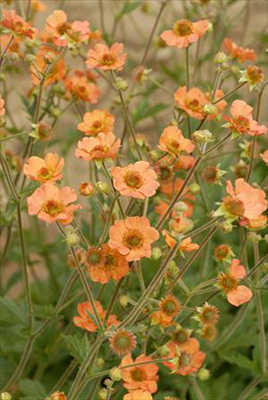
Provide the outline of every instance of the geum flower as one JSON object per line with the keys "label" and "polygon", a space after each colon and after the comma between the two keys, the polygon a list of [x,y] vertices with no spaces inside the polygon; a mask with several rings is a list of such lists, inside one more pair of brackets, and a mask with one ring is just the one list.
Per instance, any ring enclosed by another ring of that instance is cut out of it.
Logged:
{"label": "geum flower", "polygon": [[129,273],[129,265],[125,257],[121,254],[116,249],[112,249],[108,244],[104,244],[99,248],[94,247],[90,247],[86,253],[86,267],[89,273],[90,278],[95,282],[99,282],[105,284],[111,279],[118,280],[125,276]]}
{"label": "geum flower", "polygon": [[91,112],[87,112],[83,117],[83,122],[79,123],[77,127],[79,130],[85,133],[85,135],[91,136],[95,136],[101,132],[104,133],[108,133],[113,131],[114,125],[114,119],[115,119],[113,115],[104,110],[100,110],[96,109]]}
{"label": "geum flower", "polygon": [[257,56],[254,50],[249,48],[244,48],[240,46],[238,46],[235,42],[228,38],[225,38],[223,42],[223,47],[224,49],[231,57],[236,58],[243,63],[247,60],[249,60],[254,61],[257,57]]}
{"label": "geum flower", "polygon": [[159,235],[158,231],[150,226],[149,220],[145,217],[129,217],[124,220],[116,220],[114,224],[110,229],[109,234],[109,246],[118,250],[121,254],[125,255],[128,261],[134,261],[139,260],[143,257],[151,257],[151,244],[159,239]]}
{"label": "geum flower", "polygon": [[113,70],[122,71],[127,55],[126,53],[123,53],[124,48],[123,44],[119,43],[114,43],[110,48],[103,44],[95,44],[94,49],[90,49],[88,53],[88,58],[86,62],[89,69],[95,68],[99,68],[103,70]]}
{"label": "geum flower", "polygon": [[232,133],[236,137],[240,135],[248,134],[252,136],[257,136],[262,135],[267,133],[267,128],[263,125],[258,125],[257,121],[253,120],[252,111],[253,113],[253,108],[244,101],[240,100],[236,100],[232,103],[230,111],[231,113],[231,118],[227,116],[222,117],[229,122],[224,126],[229,128]]}
{"label": "geum flower", "polygon": [[240,218],[245,218],[249,220],[257,220],[267,208],[267,202],[265,199],[265,192],[260,189],[254,188],[249,184],[242,178],[240,178],[235,181],[235,188],[233,188],[231,181],[227,181],[226,191],[230,195],[223,199],[223,203],[219,208],[213,215],[218,216],[224,215],[233,220]]}
{"label": "geum flower", "polygon": [[[178,251],[184,258],[184,252],[191,252],[199,249],[200,246],[198,244],[192,243],[192,239],[189,237],[184,239],[183,239],[179,245],[178,250]],[[177,244],[177,239],[173,236],[166,230],[163,230],[162,233],[166,242],[168,246],[172,248],[173,247]]]}
{"label": "geum flower", "polygon": [[168,362],[162,363],[172,370],[174,374],[184,375],[188,375],[197,372],[202,365],[205,359],[206,355],[204,352],[200,351],[200,345],[198,340],[194,338],[190,338],[184,343],[179,346],[175,343],[171,342],[167,345],[170,351],[169,357],[174,357],[174,362]]}
{"label": "geum flower", "polygon": [[150,392],[146,391],[144,391],[139,389],[137,390],[131,391],[131,392],[125,395],[124,394],[123,400],[153,400],[153,398]]}
{"label": "geum flower", "polygon": [[32,39],[34,37],[37,30],[36,29],[31,27],[28,22],[26,22],[23,18],[16,14],[15,10],[3,10],[2,12],[3,16],[3,20],[1,21],[1,25],[5,28],[10,30],[13,34],[14,35],[18,37],[26,37],[26,36]]}
{"label": "geum flower", "polygon": [[100,94],[100,90],[98,86],[85,74],[81,71],[75,70],[72,75],[65,78],[64,81],[64,85],[67,91],[66,98],[71,98],[73,95],[77,99],[88,102],[92,104],[96,104],[99,98]]}
{"label": "geum flower", "polygon": [[57,221],[63,224],[69,224],[73,219],[73,214],[75,210],[83,208],[79,205],[69,204],[77,201],[77,196],[75,192],[72,188],[68,187],[59,188],[50,183],[46,183],[38,188],[31,196],[27,198],[28,210],[29,215],[36,215],[42,220],[46,222],[51,223]]}
{"label": "geum flower", "polygon": [[230,266],[228,273],[221,272],[218,276],[218,281],[216,286],[222,290],[226,295],[227,299],[229,303],[235,306],[239,306],[250,301],[253,295],[252,291],[247,287],[243,285],[239,285],[239,281],[247,276],[246,269],[241,265],[239,259],[233,259]]}
{"label": "geum flower", "polygon": [[202,35],[204,35],[208,28],[209,24],[207,20],[201,20],[196,22],[192,22],[186,19],[181,19],[176,21],[174,25],[172,30],[164,31],[161,35],[161,37],[165,42],[168,46],[175,46],[179,48],[187,48],[190,44],[198,41]]}
{"label": "geum flower", "polygon": [[43,85],[45,87],[57,82],[62,81],[66,73],[66,69],[65,62],[63,57],[59,57],[59,54],[60,53],[48,46],[42,46],[36,54],[35,63],[30,66],[31,73],[31,77],[33,84],[37,86],[40,85],[41,80],[44,73],[48,66],[46,59],[50,57],[53,59],[53,63],[49,67],[49,73],[45,77]]}
{"label": "geum flower", "polygon": [[116,139],[113,133],[110,132],[106,134],[102,132],[95,137],[84,138],[78,142],[78,146],[75,152],[75,157],[82,158],[87,161],[100,161],[106,158],[114,159],[117,155],[118,151],[120,147],[120,139]]}
{"label": "geum flower", "polygon": [[113,179],[113,184],[115,189],[118,190],[121,195],[134,198],[143,199],[153,196],[156,192],[156,190],[159,186],[159,184],[156,180],[156,175],[155,171],[151,168],[149,163],[144,161],[139,161],[134,164],[130,164],[125,167],[114,167],[111,172],[111,175]]}
{"label": "geum flower", "polygon": [[[143,354],[137,357],[134,362],[130,354],[127,354],[122,360],[119,367],[122,375],[123,382],[123,386],[128,390],[132,392],[138,389],[152,393],[155,393],[157,390],[157,386],[158,374],[159,367],[155,364],[153,359],[144,355]],[[127,365],[144,362],[148,361],[151,363],[129,367],[126,367]]]}
{"label": "geum flower", "polygon": [[[90,332],[93,332],[97,330],[97,326],[91,317],[92,316],[94,316],[94,312],[89,302],[83,302],[78,304],[77,308],[79,315],[79,316],[74,316],[73,321],[75,325]],[[99,316],[102,321],[105,319],[106,313],[101,304],[99,301],[95,301],[94,303]],[[107,323],[107,327],[110,327],[112,325],[115,327],[119,325],[119,321],[117,320],[116,316],[112,314],[108,318]]]}
{"label": "geum flower", "polygon": [[[185,111],[189,115],[193,117],[193,118],[202,119],[206,117],[207,120],[211,120],[215,118],[219,114],[223,111],[227,104],[226,100],[222,100],[213,105],[211,96],[208,92],[204,94],[199,88],[194,87],[187,91],[186,86],[183,86],[178,88],[174,95],[175,100],[177,107]],[[215,96],[214,101],[216,101],[223,97],[223,93],[221,90],[217,90]],[[213,111],[207,112],[210,107]]]}
{"label": "geum flower", "polygon": [[23,171],[26,176],[31,180],[37,181],[43,183],[50,182],[54,182],[62,178],[61,170],[62,171],[64,164],[64,160],[62,157],[58,160],[58,155],[55,153],[48,153],[43,159],[39,157],[34,156],[30,157],[23,167]]}
{"label": "geum flower", "polygon": [[158,148],[161,150],[170,154],[174,157],[177,157],[181,155],[181,153],[185,153],[189,154],[192,153],[195,147],[191,140],[184,138],[184,137],[181,130],[174,126],[170,126],[166,128],[165,128],[163,132],[160,137]]}
{"label": "geum flower", "polygon": [[71,46],[79,44],[88,40],[90,35],[89,22],[87,21],[75,21],[70,24],[67,20],[67,16],[65,12],[61,10],[54,10],[52,14],[47,17],[46,21],[45,32],[46,32],[53,37],[53,41],[55,45],[64,47],[68,45]]}

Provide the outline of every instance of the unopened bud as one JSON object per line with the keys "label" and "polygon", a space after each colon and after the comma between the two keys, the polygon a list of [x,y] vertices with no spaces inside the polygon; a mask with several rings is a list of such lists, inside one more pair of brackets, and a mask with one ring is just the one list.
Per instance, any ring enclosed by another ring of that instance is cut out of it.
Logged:
{"label": "unopened bud", "polygon": [[120,369],[116,367],[112,369],[109,373],[109,375],[113,382],[114,381],[120,381],[122,379],[122,375]]}
{"label": "unopened bud", "polygon": [[111,188],[109,184],[107,182],[103,181],[98,181],[95,185],[96,189],[97,187],[98,192],[103,194],[107,194],[111,193]]}
{"label": "unopened bud", "polygon": [[27,63],[31,64],[35,63],[36,59],[36,56],[32,54],[28,54],[24,57],[26,58],[24,58]]}
{"label": "unopened bud", "polygon": [[225,221],[220,224],[219,225],[220,228],[223,233],[228,233],[232,232],[233,228],[233,226],[231,222],[226,220],[227,221]]}
{"label": "unopened bud", "polygon": [[208,369],[202,368],[201,368],[198,373],[198,377],[201,381],[205,381],[209,379],[210,377],[210,371]]}
{"label": "unopened bud", "polygon": [[211,132],[207,130],[197,130],[199,131],[195,131],[192,135],[192,138],[195,142],[200,143],[208,143],[214,141],[214,138]]}
{"label": "unopened bud", "polygon": [[247,233],[247,237],[249,241],[253,243],[257,243],[262,240],[262,236],[256,233],[257,232],[250,231]]}
{"label": "unopened bud", "polygon": [[130,300],[129,296],[125,295],[123,295],[119,297],[119,301],[120,305],[124,308],[127,307],[128,303],[129,305]]}
{"label": "unopened bud", "polygon": [[53,54],[50,53],[49,55],[49,53],[45,55],[44,58],[45,63],[51,65],[49,64],[53,64],[56,61],[57,57]]}
{"label": "unopened bud", "polygon": [[50,112],[50,113],[54,118],[58,118],[60,117],[62,112],[61,111],[58,107],[51,107]]}
{"label": "unopened bud", "polygon": [[94,192],[94,188],[91,183],[88,182],[84,182],[79,185],[79,191],[80,195],[87,197],[93,194]]}
{"label": "unopened bud", "polygon": [[176,203],[175,203],[174,207],[174,211],[177,213],[182,213],[186,211],[187,211],[188,208],[186,204],[184,203],[186,202],[181,201]]}
{"label": "unopened bud", "polygon": [[157,260],[162,256],[162,252],[160,248],[158,247],[154,247],[152,251],[152,256],[151,256],[153,260]]}
{"label": "unopened bud", "polygon": [[68,245],[72,247],[78,245],[80,240],[79,237],[75,231],[75,230],[72,226],[68,226],[66,229],[66,236],[65,240]]}
{"label": "unopened bud", "polygon": [[11,400],[12,398],[11,394],[7,392],[2,392],[0,396],[0,400]]}
{"label": "unopened bud", "polygon": [[103,359],[104,358],[97,358],[96,363],[96,365],[100,368],[102,368],[104,366],[105,362]]}
{"label": "unopened bud", "polygon": [[211,103],[209,103],[204,106],[204,112],[208,115],[213,115],[218,113],[218,109],[217,106]]}
{"label": "unopened bud", "polygon": [[46,141],[50,139],[53,131],[51,125],[45,122],[40,121],[36,126],[35,124],[36,129],[35,130],[37,134],[37,138],[41,141]]}
{"label": "unopened bud", "polygon": [[104,380],[104,385],[108,388],[112,387],[113,383],[111,379],[108,378]]}
{"label": "unopened bud", "polygon": [[193,183],[188,186],[188,190],[193,194],[198,194],[200,191],[200,187],[197,183]]}
{"label": "unopened bud", "polygon": [[99,400],[106,400],[108,396],[108,390],[104,388],[103,388],[98,392],[98,396]]}
{"label": "unopened bud", "polygon": [[19,60],[19,55],[16,53],[11,53],[9,56],[12,61],[14,62]]}
{"label": "unopened bud", "polygon": [[217,64],[223,64],[228,62],[228,56],[223,52],[218,52],[214,58],[214,62]]}
{"label": "unopened bud", "polygon": [[170,350],[168,346],[166,345],[164,345],[158,348],[157,349],[158,352],[161,357],[168,357],[170,354]]}
{"label": "unopened bud", "polygon": [[121,78],[116,78],[116,82],[115,84],[117,89],[121,91],[125,91],[128,87],[128,85],[127,81]]}

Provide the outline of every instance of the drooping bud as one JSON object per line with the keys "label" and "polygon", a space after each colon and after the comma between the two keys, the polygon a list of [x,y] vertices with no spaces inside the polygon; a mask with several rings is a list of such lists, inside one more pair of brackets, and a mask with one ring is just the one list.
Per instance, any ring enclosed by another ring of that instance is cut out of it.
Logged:
{"label": "drooping bud", "polygon": [[113,382],[114,381],[120,381],[122,378],[122,374],[119,368],[116,367],[111,370],[110,369],[109,375]]}
{"label": "drooping bud", "polygon": [[210,371],[208,369],[202,368],[198,371],[198,377],[201,381],[205,381],[209,379],[210,377]]}
{"label": "drooping bud", "polygon": [[[197,130],[199,131],[195,131],[192,135],[192,139],[197,143],[207,143],[211,142],[215,140],[212,133],[210,131],[206,130]],[[213,114],[212,112],[211,114]]]}
{"label": "drooping bud", "polygon": [[80,239],[75,230],[76,229],[71,226],[68,226],[65,231],[66,235],[66,236],[65,240],[68,245],[72,247],[78,245],[80,241]]}
{"label": "drooping bud", "polygon": [[95,185],[95,186],[97,189],[99,193],[106,194],[110,194],[111,192],[111,188],[109,184],[107,182],[103,181],[98,181]]}
{"label": "drooping bud", "polygon": [[88,182],[84,182],[79,185],[79,191],[80,195],[87,197],[93,194],[94,192],[94,188],[92,184]]}
{"label": "drooping bud", "polygon": [[162,254],[162,252],[160,248],[158,247],[154,247],[152,251],[151,259],[152,258],[154,260],[159,260],[157,259],[161,258]]}

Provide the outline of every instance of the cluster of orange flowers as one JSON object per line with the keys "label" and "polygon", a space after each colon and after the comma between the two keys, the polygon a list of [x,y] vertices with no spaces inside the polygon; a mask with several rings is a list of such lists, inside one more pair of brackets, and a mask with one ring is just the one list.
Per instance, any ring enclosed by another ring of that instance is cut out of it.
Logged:
{"label": "cluster of orange flowers", "polygon": [[[111,207],[110,214],[104,214],[105,229],[99,244],[84,246],[79,242],[72,245],[79,263],[87,272],[92,282],[104,285],[111,280],[118,281],[131,274],[143,258],[154,257],[155,243],[161,238],[168,252],[175,250],[175,256],[185,257],[185,253],[197,251],[200,247],[189,235],[194,225],[193,214],[198,191],[175,174],[182,171],[192,171],[198,161],[197,156],[205,148],[201,144],[210,142],[210,135],[205,131],[196,131],[188,139],[175,121],[165,128],[160,136],[155,159],[149,151],[147,160],[140,160],[122,166],[119,156],[122,143],[115,133],[115,116],[106,110],[95,108],[83,115],[76,129],[85,135],[77,144],[74,154],[87,169],[88,164],[108,172],[110,179],[102,193],[121,210],[122,218]],[[124,68],[127,56],[122,43],[115,43],[108,47],[103,41],[100,32],[91,30],[88,21],[69,21],[64,11],[56,10],[47,18],[45,28],[40,32],[13,11],[3,10],[3,20],[0,25],[6,30],[3,42],[7,52],[16,52],[20,57],[23,40],[36,40],[40,44],[37,52],[33,55],[30,69],[33,85],[44,88],[63,81],[64,100],[75,102],[80,99],[93,105],[98,102],[101,94],[97,81],[104,74],[113,86],[116,81],[116,73]],[[77,310],[79,315],[73,318],[74,325],[91,333],[99,330],[94,315],[95,310],[108,333],[111,350],[121,358],[118,368],[124,386],[127,390],[124,400],[150,400],[157,389],[159,367],[151,356],[141,354],[133,360],[132,353],[137,344],[137,338],[131,331],[122,327],[116,315],[104,309],[100,301],[94,301],[94,309],[89,301],[78,303]],[[77,194],[73,188],[61,185],[65,161],[55,153],[49,152],[42,157],[30,156],[23,166],[23,172],[29,180],[37,182],[38,187],[27,197],[28,213],[50,224],[56,222],[61,228],[74,222],[74,213],[83,207],[77,203]],[[233,101],[230,108],[230,116],[221,115],[228,105],[223,91],[219,88],[213,93],[203,92],[197,87],[180,86],[174,93],[176,110],[187,119],[191,117],[200,122],[218,120],[220,116],[228,122],[224,125],[233,140],[245,135],[258,136],[267,134],[267,128],[253,118],[253,108],[241,99]],[[159,301],[155,301],[143,308],[152,325],[168,330],[169,339],[161,349],[162,363],[174,373],[183,376],[197,372],[204,363],[206,355],[200,348],[199,341],[177,323],[177,318],[183,307],[175,296],[168,294]],[[233,185],[231,181],[226,181],[227,196],[222,199],[217,210],[213,211],[213,217],[220,217],[229,227],[236,223],[249,229],[258,230],[267,226],[267,202],[264,190],[251,185],[245,179],[238,177]],[[229,303],[238,306],[251,300],[253,293],[249,287],[239,284],[248,275],[245,267],[230,253],[230,265],[218,274],[216,287],[225,294]],[[173,29],[162,33],[161,38],[168,46],[187,49],[209,31],[210,23],[205,20],[194,22],[184,19],[175,22]],[[207,340],[215,339],[219,312],[215,307],[206,303],[195,310],[195,318],[199,322],[201,337]],[[157,225],[147,217],[146,211],[141,215],[128,215],[120,202],[128,198],[130,203],[136,200],[146,205],[156,196],[152,203],[156,214],[164,224]],[[73,50],[90,43],[90,48],[83,58],[84,70],[73,70],[69,73],[65,58],[65,50]],[[247,60],[255,60],[256,55],[253,49],[244,49],[226,38],[223,44],[224,50],[233,58],[243,63]],[[263,79],[262,72],[248,67],[243,79],[252,85],[258,85]],[[90,182],[81,182],[80,195],[95,196],[97,184]],[[207,174],[207,181],[216,182],[220,172],[216,167]],[[49,399],[61,400],[66,398],[63,392],[55,392]],[[5,115],[5,101],[0,96],[0,117]],[[171,207],[175,194],[182,191],[178,201]],[[264,162],[268,163],[268,149],[261,156]],[[69,264],[76,267],[73,257],[69,255]],[[169,269],[164,277],[169,281]],[[121,88],[114,87],[121,95]],[[96,69],[96,76],[91,70]],[[167,219],[166,227],[162,228]],[[37,130],[41,128],[40,121]]]}

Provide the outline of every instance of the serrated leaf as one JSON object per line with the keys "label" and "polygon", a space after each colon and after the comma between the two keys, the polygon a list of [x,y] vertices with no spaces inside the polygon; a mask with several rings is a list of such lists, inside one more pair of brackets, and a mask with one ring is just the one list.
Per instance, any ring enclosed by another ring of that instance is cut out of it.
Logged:
{"label": "serrated leaf", "polygon": [[21,310],[13,300],[2,297],[0,297],[0,306],[1,310],[0,317],[1,320],[6,321],[13,323],[19,324],[24,326],[28,326],[26,320],[22,317],[24,316]]}
{"label": "serrated leaf", "polygon": [[227,353],[224,351],[220,351],[219,354],[220,357],[224,360],[230,363],[230,364],[234,364],[240,367],[241,368],[247,369],[251,371],[256,372],[258,371],[258,368],[254,361],[251,360],[246,357],[240,353],[231,352]]}
{"label": "serrated leaf", "polygon": [[39,382],[35,380],[26,379],[22,379],[19,383],[19,387],[21,392],[28,397],[25,397],[28,399],[43,400],[46,398],[47,394],[45,387]]}
{"label": "serrated leaf", "polygon": [[88,338],[86,334],[82,337],[78,335],[65,335],[61,334],[61,336],[64,340],[66,343],[71,355],[75,358],[76,358],[79,363],[81,363],[88,354],[90,350],[90,344]]}
{"label": "serrated leaf", "polygon": [[48,304],[44,305],[35,305],[34,308],[34,315],[39,318],[44,319],[54,316],[54,307],[51,305],[53,304]]}

